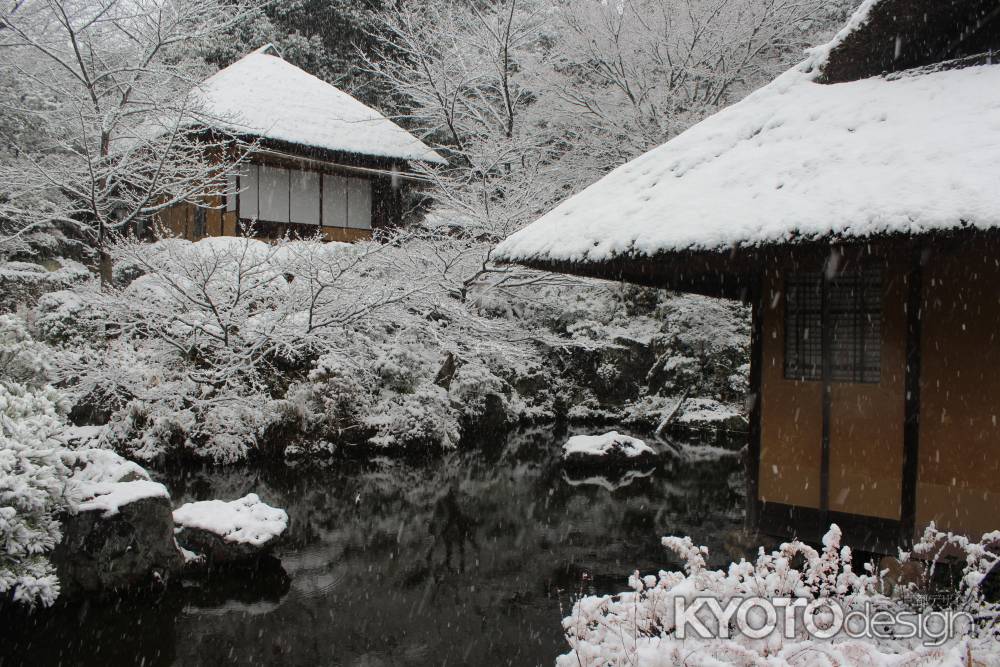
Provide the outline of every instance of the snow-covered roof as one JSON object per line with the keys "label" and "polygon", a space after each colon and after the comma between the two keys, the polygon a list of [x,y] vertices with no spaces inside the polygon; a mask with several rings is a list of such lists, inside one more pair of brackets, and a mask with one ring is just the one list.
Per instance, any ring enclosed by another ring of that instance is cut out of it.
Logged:
{"label": "snow-covered roof", "polygon": [[383,115],[335,87],[268,52],[269,45],[251,53],[203,81],[196,90],[202,112],[210,119],[210,124],[231,131],[315,148],[366,155],[443,164],[444,160],[421,141]]}
{"label": "snow-covered roof", "polygon": [[494,255],[500,260],[535,262],[597,262],[620,257],[638,257],[683,250],[714,250],[830,237],[849,238],[891,233],[916,233],[966,226],[984,228],[1000,226],[1000,202],[995,165],[1000,164],[1000,66],[987,65],[942,71],[915,71],[836,84],[819,83],[823,63],[833,47],[866,19],[864,13],[877,2],[868,0],[847,28],[829,45],[813,50],[807,60],[741,101],[703,121],[667,143],[622,166],[504,241]]}

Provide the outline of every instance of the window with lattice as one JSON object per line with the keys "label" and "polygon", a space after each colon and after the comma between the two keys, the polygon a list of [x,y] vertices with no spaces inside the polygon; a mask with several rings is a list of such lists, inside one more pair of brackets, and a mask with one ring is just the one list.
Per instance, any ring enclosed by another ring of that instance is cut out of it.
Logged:
{"label": "window with lattice", "polygon": [[880,381],[882,286],[881,274],[878,269],[867,268],[844,272],[826,281],[820,273],[800,273],[787,276],[785,307],[785,377],[789,379],[822,380],[824,347],[829,352],[831,380],[837,382],[876,383]]}

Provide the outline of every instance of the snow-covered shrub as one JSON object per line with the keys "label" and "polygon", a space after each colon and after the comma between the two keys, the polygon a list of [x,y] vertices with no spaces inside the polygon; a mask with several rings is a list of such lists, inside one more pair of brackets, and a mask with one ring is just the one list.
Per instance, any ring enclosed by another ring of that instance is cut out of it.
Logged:
{"label": "snow-covered shrub", "polygon": [[746,396],[750,390],[749,378],[750,374],[750,365],[748,361],[736,368],[734,373],[729,376],[727,380],[728,389],[735,395],[740,396]]}
{"label": "snow-covered shrub", "polygon": [[650,369],[647,375],[647,381],[654,392],[669,395],[679,395],[697,388],[702,376],[701,364],[698,359],[680,354],[672,350],[662,354]]}
{"label": "snow-covered shrub", "polygon": [[137,399],[131,401],[122,409],[115,412],[107,426],[102,432],[98,442],[101,447],[111,449],[120,454],[144,461],[152,461],[166,457],[180,456],[188,439],[188,434],[195,422],[195,415],[189,411],[167,411],[164,404],[149,404]]}
{"label": "snow-covered shrub", "polygon": [[0,312],[9,312],[22,305],[31,305],[44,293],[70,288],[91,280],[92,276],[85,266],[73,260],[60,259],[54,261],[55,265],[52,270],[43,265],[29,262],[10,262],[0,263]]}
{"label": "snow-covered shrub", "polygon": [[615,364],[606,362],[599,365],[596,371],[596,375],[602,388],[607,391],[615,387],[621,378],[622,374],[621,368]]}
{"label": "snow-covered shrub", "polygon": [[505,417],[508,411],[507,395],[510,391],[509,385],[484,365],[477,363],[465,363],[458,368],[452,380],[449,391],[452,402],[456,405],[464,418],[474,421],[494,410],[501,410]]}
{"label": "snow-covered shrub", "polygon": [[347,428],[358,423],[362,414],[371,403],[371,387],[362,380],[364,376],[356,364],[350,366],[341,354],[327,354],[318,360],[315,367],[309,374],[308,378],[313,397],[322,407],[321,411],[325,427],[331,430]]}
{"label": "snow-covered shrub", "polygon": [[52,371],[52,365],[49,350],[42,344],[34,340],[30,333],[26,322],[17,315],[0,315],[0,375],[4,380],[11,381],[32,387],[41,387],[49,382]]}
{"label": "snow-covered shrub", "polygon": [[422,378],[427,374],[427,364],[416,352],[413,346],[393,345],[379,356],[375,363],[375,369],[383,387],[391,391],[407,393],[413,392]]}
{"label": "snow-covered shrub", "polygon": [[[809,631],[802,614],[810,614],[813,628],[829,628],[833,617],[826,603],[804,608],[789,627],[783,612],[770,620],[777,628],[762,638],[740,627],[738,615],[732,615],[724,629],[704,605],[696,615],[712,636],[701,637],[688,626],[684,637],[678,637],[678,599],[690,603],[699,598],[713,598],[724,608],[731,600],[748,598],[826,600],[836,604],[847,615],[854,611],[870,615],[877,611],[909,613],[924,611],[925,598],[914,596],[915,586],[901,586],[890,596],[882,574],[868,564],[857,573],[850,548],[841,546],[841,531],[833,524],[820,550],[795,540],[768,554],[761,548],[755,561],[732,563],[725,571],[706,568],[707,548],[695,546],[689,537],[664,537],[662,543],[684,561],[684,571],[661,571],[656,575],[633,574],[629,579],[630,591],[614,595],[582,597],[574,605],[572,614],[563,621],[564,632],[572,650],[556,660],[559,667],[640,667],[750,665],[784,667],[822,665],[851,666],[925,664],[995,664],[1000,658],[1000,649],[995,622],[1000,606],[985,602],[979,587],[986,573],[997,563],[996,549],[1000,544],[1000,533],[986,534],[979,543],[938,532],[931,525],[913,553],[932,556],[947,546],[964,556],[965,567],[960,586],[951,598],[949,609],[970,614],[978,622],[955,626],[964,633],[935,646],[923,645],[921,638],[890,638],[836,636],[822,640]],[[764,609],[750,608],[759,617],[749,619],[751,629],[764,626]],[[931,581],[936,560],[926,561],[924,582]]]}
{"label": "snow-covered shrub", "polygon": [[[284,399],[305,407],[302,387],[313,382],[306,377],[321,352],[335,347],[343,359],[355,356],[369,364],[372,350],[383,345],[371,336],[385,336],[382,311],[391,311],[384,321],[398,327],[420,318],[401,304],[404,298],[420,290],[420,282],[393,271],[400,263],[384,257],[380,244],[327,244],[316,241],[267,243],[249,238],[209,238],[195,243],[171,238],[150,245],[124,240],[115,250],[120,264],[134,267],[124,285],[78,293],[82,307],[61,295],[51,297],[40,311],[41,330],[64,341],[75,317],[92,317],[105,334],[89,342],[78,338],[64,343],[68,347],[77,346],[79,353],[62,355],[60,373],[79,403],[75,413],[90,421],[112,420],[104,441],[118,452],[145,460],[191,454],[220,463],[245,458],[267,432],[288,431],[281,423],[293,414],[276,406]],[[347,404],[368,394],[357,385],[357,371],[315,377],[318,412],[332,418],[361,410]],[[386,381],[398,391],[416,384],[415,363],[404,357],[385,356],[381,370]]]}
{"label": "snow-covered shrub", "polygon": [[61,536],[57,513],[65,506],[64,491],[68,470],[61,460],[59,447],[53,436],[62,425],[60,396],[50,387],[33,389],[14,383],[0,381],[0,595],[9,595],[16,601],[31,605],[38,603],[50,606],[59,594],[58,580],[46,554],[54,548]]}
{"label": "snow-covered shrub", "polygon": [[392,447],[411,448],[415,446],[446,449],[455,448],[459,437],[457,418],[451,408],[447,391],[430,383],[423,383],[413,393],[388,395],[375,405],[365,419],[365,424],[376,432],[370,439],[371,443],[381,447]]}
{"label": "snow-covered shrub", "polygon": [[217,464],[224,464],[236,462],[246,458],[249,451],[255,446],[261,420],[261,411],[256,407],[242,404],[234,405],[214,405],[198,411],[196,415],[195,426],[189,430],[185,446],[196,453],[200,457],[208,459]]}
{"label": "snow-covered shrub", "polygon": [[261,409],[238,405],[204,403],[194,408],[170,409],[169,404],[163,401],[151,403],[133,399],[123,410],[116,412],[100,438],[100,446],[112,449],[120,454],[143,461],[155,461],[170,458],[202,458],[218,464],[232,463],[244,459],[256,443],[262,418]]}
{"label": "snow-covered shrub", "polygon": [[40,339],[54,345],[67,346],[81,346],[94,343],[100,335],[105,333],[104,325],[108,322],[107,314],[99,309],[99,304],[93,299],[84,300],[78,292],[71,290],[61,290],[40,295],[34,311],[35,316],[33,327]]}

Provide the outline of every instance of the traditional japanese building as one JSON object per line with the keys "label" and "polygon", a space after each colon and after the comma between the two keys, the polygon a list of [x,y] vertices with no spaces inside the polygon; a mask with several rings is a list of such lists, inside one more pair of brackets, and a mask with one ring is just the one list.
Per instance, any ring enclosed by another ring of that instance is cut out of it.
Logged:
{"label": "traditional japanese building", "polygon": [[992,52],[1000,46],[1000,5],[994,0],[866,0],[833,42],[811,51],[803,62],[753,94],[613,172],[503,242],[498,258],[538,268],[748,301],[752,305],[749,518],[765,532],[816,540],[831,522],[839,523],[848,542],[889,552],[934,520],[939,528],[972,534],[1000,528],[1000,135],[1000,70]]}
{"label": "traditional japanese building", "polygon": [[372,237],[372,230],[397,223],[401,214],[401,188],[412,179],[410,167],[413,162],[444,164],[443,159],[415,137],[378,112],[336,88],[285,61],[269,45],[251,53],[205,80],[195,91],[207,130],[219,130],[237,136],[254,147],[249,157],[231,177],[226,198],[207,197],[205,206],[181,205],[161,213],[161,220],[171,232],[188,239],[245,233],[251,226],[255,235],[270,238],[292,235],[310,236],[319,231],[327,240],[350,241]]}

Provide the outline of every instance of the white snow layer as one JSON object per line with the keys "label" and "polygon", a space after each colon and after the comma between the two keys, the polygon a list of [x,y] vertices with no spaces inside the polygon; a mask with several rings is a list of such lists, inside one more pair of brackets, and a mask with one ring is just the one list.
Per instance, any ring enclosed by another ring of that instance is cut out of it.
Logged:
{"label": "white snow layer", "polygon": [[280,536],[287,529],[288,517],[284,510],[271,507],[260,501],[257,495],[252,493],[240,499],[229,502],[218,500],[212,500],[188,503],[175,510],[173,514],[174,522],[178,529],[189,528],[205,530],[219,536],[228,542],[261,546]]}
{"label": "white snow layer", "polygon": [[563,446],[563,456],[567,457],[571,455],[598,456],[605,456],[612,453],[616,453],[631,458],[637,457],[643,454],[654,454],[654,450],[641,440],[612,431],[604,434],[591,436],[585,435],[572,436]]}
{"label": "white snow layer", "polygon": [[381,114],[346,93],[274,55],[263,52],[269,47],[263,47],[209,77],[196,90],[203,112],[209,116],[207,123],[230,131],[336,151],[443,164],[444,160],[421,141]]}
{"label": "white snow layer", "polygon": [[71,477],[68,489],[72,507],[76,512],[99,511],[105,518],[118,514],[121,507],[137,501],[152,498],[164,498],[169,500],[169,493],[165,486],[150,480],[148,474],[141,466],[107,450],[89,449],[67,453],[69,465],[77,469]]}
{"label": "white snow layer", "polygon": [[738,103],[701,122],[669,142],[620,167],[503,242],[494,257],[503,261],[602,261],[618,256],[644,256],[685,249],[708,250],[821,237],[860,237],[887,232],[914,233],[965,226],[984,228],[1000,226],[1000,197],[997,193],[996,165],[1000,163],[1000,66],[989,65],[930,73],[910,73],[830,85],[817,83],[818,66],[830,48],[818,47],[812,57]]}

